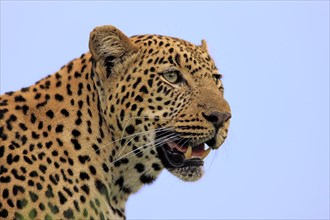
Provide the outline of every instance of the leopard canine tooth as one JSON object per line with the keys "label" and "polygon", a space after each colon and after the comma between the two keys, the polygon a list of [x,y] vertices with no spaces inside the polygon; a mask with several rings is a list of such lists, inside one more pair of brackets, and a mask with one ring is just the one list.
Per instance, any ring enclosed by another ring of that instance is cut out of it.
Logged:
{"label": "leopard canine tooth", "polygon": [[190,159],[192,154],[192,148],[190,145],[187,149],[187,150],[184,154],[186,159]]}
{"label": "leopard canine tooth", "polygon": [[211,150],[210,146],[206,151],[204,151],[202,155],[202,159],[206,158],[210,152]]}

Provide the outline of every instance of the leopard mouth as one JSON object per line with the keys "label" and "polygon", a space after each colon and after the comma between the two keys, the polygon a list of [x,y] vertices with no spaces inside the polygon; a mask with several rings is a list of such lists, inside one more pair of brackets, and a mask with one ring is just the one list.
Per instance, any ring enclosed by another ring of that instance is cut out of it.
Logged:
{"label": "leopard mouth", "polygon": [[168,141],[163,144],[159,147],[157,149],[159,157],[163,164],[165,168],[170,169],[176,168],[191,167],[196,167],[203,166],[204,162],[203,161],[208,155],[211,150],[211,147],[206,148],[205,143],[208,144],[212,142],[212,139],[206,142],[195,145],[189,144],[181,144],[189,141]]}

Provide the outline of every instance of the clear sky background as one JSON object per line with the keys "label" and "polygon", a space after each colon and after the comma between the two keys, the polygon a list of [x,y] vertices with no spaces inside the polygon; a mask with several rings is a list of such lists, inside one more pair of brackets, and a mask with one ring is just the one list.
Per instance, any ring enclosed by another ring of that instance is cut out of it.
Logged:
{"label": "clear sky background", "polygon": [[133,219],[329,219],[329,1],[210,1],[122,2],[36,1],[32,2],[20,1],[1,1],[1,93],[30,85],[41,78],[56,71],[70,60],[79,56],[88,50],[89,32],[96,26],[107,24],[115,25],[128,35],[154,33],[179,37],[199,45],[202,38],[207,40],[211,54],[224,77],[225,96],[231,105],[233,115],[228,139],[221,149],[208,157],[206,163],[206,173],[203,179],[195,183],[184,183],[164,170],[154,184],[145,187],[129,199],[127,206],[127,218]]}

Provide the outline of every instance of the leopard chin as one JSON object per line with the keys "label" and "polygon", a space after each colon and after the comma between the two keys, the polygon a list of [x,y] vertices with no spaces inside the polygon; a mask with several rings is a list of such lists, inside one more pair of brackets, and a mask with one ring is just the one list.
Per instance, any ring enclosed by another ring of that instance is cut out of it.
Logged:
{"label": "leopard chin", "polygon": [[175,176],[179,178],[184,181],[189,182],[193,182],[197,181],[203,176],[204,172],[204,170],[203,165],[199,166],[190,166],[175,168],[168,168],[169,172],[170,172]]}

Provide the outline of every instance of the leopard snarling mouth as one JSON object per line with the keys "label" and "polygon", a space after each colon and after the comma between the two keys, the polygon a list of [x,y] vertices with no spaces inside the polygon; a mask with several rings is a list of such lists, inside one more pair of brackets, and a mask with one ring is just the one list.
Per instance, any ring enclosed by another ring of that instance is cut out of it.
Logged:
{"label": "leopard snarling mouth", "polygon": [[[175,141],[171,140],[164,143],[161,146],[157,147],[157,150],[159,157],[163,164],[165,168],[170,169],[175,168],[190,167],[194,167],[203,166],[204,162],[202,161],[207,157],[211,150],[211,147],[206,148],[205,143],[209,145],[212,141],[212,139],[206,142],[195,145],[191,144],[187,141]],[[188,144],[181,144],[186,142]]]}

